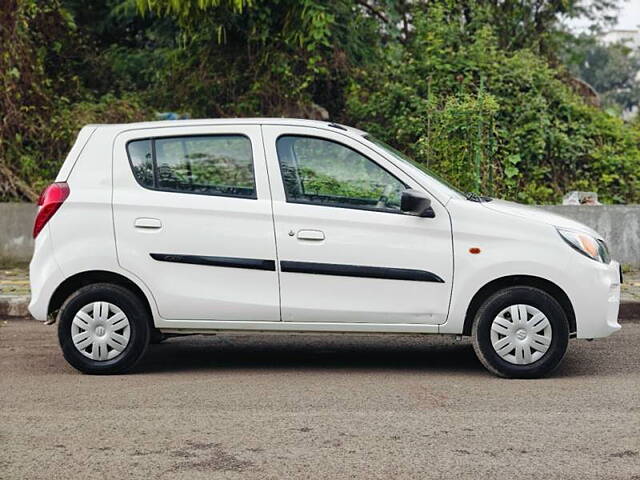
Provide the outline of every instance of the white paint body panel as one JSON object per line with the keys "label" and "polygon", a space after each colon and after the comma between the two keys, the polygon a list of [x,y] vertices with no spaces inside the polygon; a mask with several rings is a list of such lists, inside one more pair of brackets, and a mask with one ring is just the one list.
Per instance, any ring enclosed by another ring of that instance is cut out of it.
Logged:
{"label": "white paint body panel", "polygon": [[61,182],[66,181],[82,151],[97,127],[94,125],[87,125],[81,129],[75,142],[68,154],[56,178],[55,182]]}
{"label": "white paint body panel", "polygon": [[[506,276],[526,275],[550,281],[565,292],[575,313],[578,338],[605,337],[620,328],[617,318],[620,291],[618,263],[601,264],[576,253],[557,235],[556,226],[598,235],[581,224],[548,213],[506,202],[475,203],[452,196],[438,182],[411,165],[403,164],[363,138],[360,130],[333,128],[322,122],[284,119],[231,119],[141,123],[125,125],[85,126],[56,179],[69,182],[70,196],[38,236],[30,271],[32,291],[30,311],[38,320],[46,320],[52,294],[65,279],[86,271],[109,271],[125,277],[141,288],[150,306],[156,327],[172,331],[245,331],[359,333],[461,333],[471,298],[486,284]],[[346,143],[381,165],[415,189],[430,195],[436,218],[419,218],[387,213],[286,203],[275,148],[275,138],[281,133],[312,132],[316,135]],[[153,136],[240,132],[251,138],[258,198],[254,200],[150,191],[137,184],[129,166],[124,146],[127,140]],[[445,283],[418,282],[285,273],[279,271],[280,260],[419,269],[436,273]],[[151,252],[265,259],[275,259],[277,271],[224,268],[153,261]],[[302,230],[312,240],[299,239],[295,232]],[[480,255],[469,254],[469,247],[481,248]],[[142,219],[142,229],[134,226],[135,219]]]}
{"label": "white paint body panel", "polygon": [[[280,272],[282,312],[284,322],[341,322],[425,324],[437,325],[446,322],[453,274],[451,231],[448,212],[439,202],[434,201],[435,218],[420,218],[408,215],[287,202],[278,163],[275,140],[281,135],[288,134],[308,136],[320,136],[355,149],[413,188],[421,188],[414,180],[374,151],[339,131],[335,132],[306,127],[273,126],[267,125],[262,127],[270,175],[276,236],[280,261],[308,262],[414,269],[432,272],[443,279],[444,283],[335,276],[285,272]],[[303,230],[323,231],[325,239],[321,241],[308,241],[288,234]]]}
{"label": "white paint body panel", "polygon": [[[575,312],[578,338],[593,338],[607,336],[620,328],[617,319],[619,299],[619,264],[614,261],[607,265],[591,260],[576,252],[560,238],[554,226],[573,228],[577,222],[554,215],[548,215],[554,224],[545,222],[546,212],[529,207],[517,206],[518,214],[513,214],[506,210],[488,207],[494,202],[480,203],[453,199],[447,204],[452,220],[456,271],[448,322],[440,328],[441,333],[461,333],[470,298],[490,281],[516,275],[526,275],[551,281],[567,294]],[[468,252],[471,247],[481,248],[482,253],[476,256]],[[532,215],[528,217],[519,214],[522,209],[532,210]],[[585,226],[582,231],[591,231]]]}
{"label": "white paint body panel", "polygon": [[119,274],[134,282],[144,292],[154,317],[158,316],[153,295],[142,281],[121,268],[118,264],[115,243],[111,202],[112,190],[112,166],[109,157],[115,135],[121,129],[113,126],[102,126],[91,133],[91,141],[83,145],[76,159],[70,154],[64,163],[73,162],[69,172],[58,181],[66,180],[70,187],[70,195],[58,211],[49,221],[37,239],[30,267],[30,280],[33,291],[29,310],[36,319],[43,321],[47,318],[49,303],[56,289],[66,279],[80,273],[94,271],[105,271]]}
{"label": "white paint body panel", "polygon": [[[114,186],[113,191],[113,215],[119,263],[122,268],[141,278],[154,293],[161,318],[168,320],[280,321],[277,272],[163,262],[152,259],[150,253],[267,259],[275,259],[276,253],[269,190],[259,125],[239,125],[131,130],[123,132],[116,137],[113,149]],[[257,195],[257,199],[236,198],[150,190],[139,185],[132,174],[125,146],[128,141],[139,138],[204,134],[241,134],[247,136],[252,144]],[[162,227],[157,229],[139,228],[135,226],[136,219],[158,219]]]}

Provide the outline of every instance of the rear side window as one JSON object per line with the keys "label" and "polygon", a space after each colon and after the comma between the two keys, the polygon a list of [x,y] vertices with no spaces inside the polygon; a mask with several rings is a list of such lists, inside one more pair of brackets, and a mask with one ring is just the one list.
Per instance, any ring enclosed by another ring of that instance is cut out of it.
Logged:
{"label": "rear side window", "polygon": [[144,187],[164,191],[210,195],[229,196],[248,198],[256,198],[256,194],[251,145],[250,140],[242,135],[212,135],[206,136],[165,137],[131,141],[126,145],[133,173],[137,181]]}

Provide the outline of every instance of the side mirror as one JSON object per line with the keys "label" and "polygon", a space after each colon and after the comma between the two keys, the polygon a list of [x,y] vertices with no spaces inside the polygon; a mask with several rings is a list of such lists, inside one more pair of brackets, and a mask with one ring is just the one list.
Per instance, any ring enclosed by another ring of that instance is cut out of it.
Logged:
{"label": "side mirror", "polygon": [[401,199],[401,210],[407,214],[420,217],[431,218],[435,218],[435,213],[432,207],[430,198],[422,192],[414,189],[407,189],[402,192]]}

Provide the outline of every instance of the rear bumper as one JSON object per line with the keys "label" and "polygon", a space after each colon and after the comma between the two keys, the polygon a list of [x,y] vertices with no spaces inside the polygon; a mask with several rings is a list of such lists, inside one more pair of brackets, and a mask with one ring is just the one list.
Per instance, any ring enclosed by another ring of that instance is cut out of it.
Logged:
{"label": "rear bumper", "polygon": [[51,236],[48,224],[40,233],[37,238],[33,256],[29,266],[29,273],[31,293],[31,300],[28,308],[30,313],[36,320],[43,321],[47,319],[49,303],[57,287],[63,282],[65,278],[54,257],[51,242]]}
{"label": "rear bumper", "polygon": [[613,261],[606,265],[597,263],[587,258],[577,258],[574,265],[576,270],[575,283],[571,296],[576,316],[577,338],[599,338],[608,336],[622,328],[618,322],[618,316],[620,300],[621,276],[618,262]]}

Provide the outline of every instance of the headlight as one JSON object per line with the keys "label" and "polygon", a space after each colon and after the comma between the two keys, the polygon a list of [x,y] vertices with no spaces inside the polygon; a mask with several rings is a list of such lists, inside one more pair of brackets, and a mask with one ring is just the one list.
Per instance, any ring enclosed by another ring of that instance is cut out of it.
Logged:
{"label": "headlight", "polygon": [[603,240],[597,239],[590,235],[585,233],[557,228],[557,230],[561,237],[573,248],[584,255],[594,260],[604,263],[609,263],[611,259],[606,243]]}

